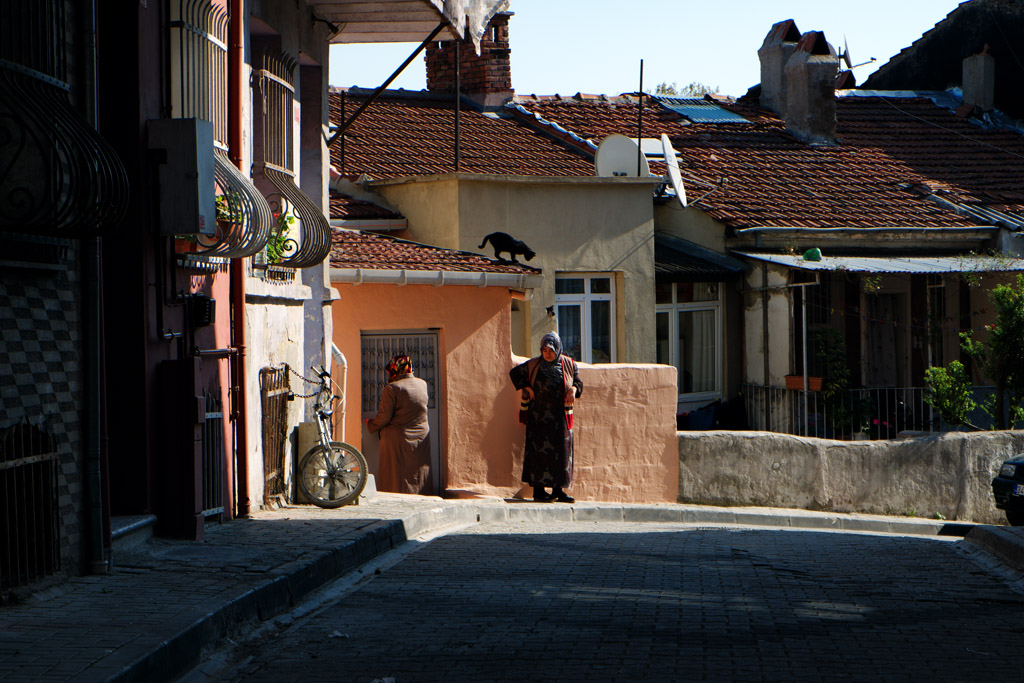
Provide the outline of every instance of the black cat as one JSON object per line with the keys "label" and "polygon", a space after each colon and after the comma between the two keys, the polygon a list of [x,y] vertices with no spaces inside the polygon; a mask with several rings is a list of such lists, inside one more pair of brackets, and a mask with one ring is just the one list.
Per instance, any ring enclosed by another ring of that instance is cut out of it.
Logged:
{"label": "black cat", "polygon": [[516,255],[519,254],[523,255],[528,262],[535,256],[535,252],[531,249],[523,242],[503,232],[494,232],[486,236],[477,249],[482,249],[490,241],[491,246],[494,248],[495,258],[499,260],[503,260],[500,255],[503,251],[509,253],[512,262],[517,264]]}

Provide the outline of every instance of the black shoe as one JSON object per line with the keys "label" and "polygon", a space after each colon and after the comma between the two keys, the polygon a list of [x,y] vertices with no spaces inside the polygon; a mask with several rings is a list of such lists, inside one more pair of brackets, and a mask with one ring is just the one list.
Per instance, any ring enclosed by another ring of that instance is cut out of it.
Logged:
{"label": "black shoe", "polygon": [[554,499],[554,495],[547,493],[543,487],[534,487],[533,496],[533,500],[536,502],[550,502]]}
{"label": "black shoe", "polygon": [[561,489],[555,489],[552,494],[551,498],[556,502],[564,503],[568,503],[570,504],[575,502],[575,499],[567,494]]}

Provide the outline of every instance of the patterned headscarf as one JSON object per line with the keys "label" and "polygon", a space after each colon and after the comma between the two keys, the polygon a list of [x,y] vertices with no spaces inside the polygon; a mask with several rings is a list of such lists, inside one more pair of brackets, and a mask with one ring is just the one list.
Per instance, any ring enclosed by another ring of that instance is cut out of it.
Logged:
{"label": "patterned headscarf", "polygon": [[411,360],[408,355],[399,355],[392,358],[385,369],[388,375],[389,381],[393,381],[397,376],[408,374],[412,372]]}
{"label": "patterned headscarf", "polygon": [[562,350],[562,343],[556,332],[549,332],[542,337],[540,344],[540,348],[542,349],[546,346],[550,347],[555,352],[556,356],[560,355]]}

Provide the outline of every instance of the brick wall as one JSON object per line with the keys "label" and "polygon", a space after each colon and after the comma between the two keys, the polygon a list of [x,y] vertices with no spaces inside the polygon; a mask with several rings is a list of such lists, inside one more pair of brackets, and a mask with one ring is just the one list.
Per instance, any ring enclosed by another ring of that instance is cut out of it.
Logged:
{"label": "brick wall", "polygon": [[[459,48],[460,74],[460,91],[466,94],[512,93],[508,28],[509,14],[497,14],[492,19],[487,32],[481,42],[481,55],[477,55],[471,41],[464,40]],[[455,63],[456,41],[442,41],[429,44],[426,50],[427,89],[434,92],[455,93]]]}

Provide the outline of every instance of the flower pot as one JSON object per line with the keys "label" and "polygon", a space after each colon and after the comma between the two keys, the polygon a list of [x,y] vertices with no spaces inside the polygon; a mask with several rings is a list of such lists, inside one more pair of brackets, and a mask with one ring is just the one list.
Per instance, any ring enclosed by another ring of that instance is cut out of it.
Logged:
{"label": "flower pot", "polygon": [[[804,379],[802,375],[787,375],[785,378],[787,389],[796,390],[803,390],[804,386]],[[823,383],[823,378],[819,377],[809,376],[807,380],[808,391],[821,391]]]}

